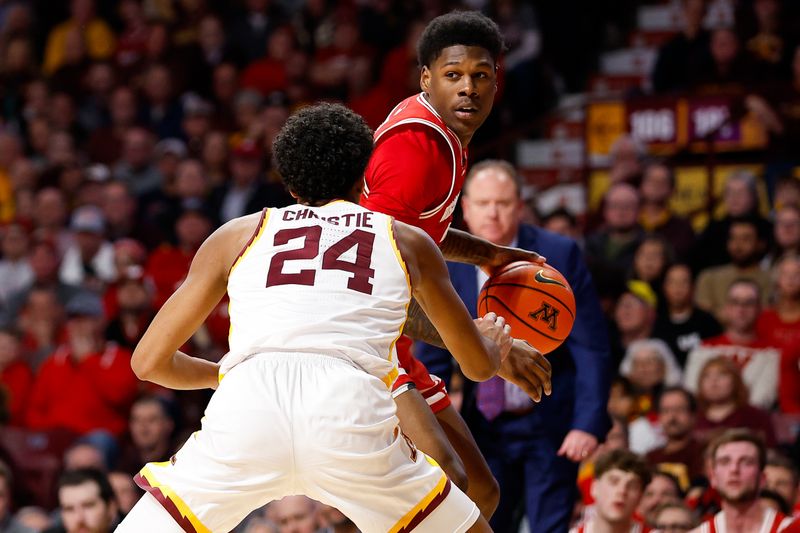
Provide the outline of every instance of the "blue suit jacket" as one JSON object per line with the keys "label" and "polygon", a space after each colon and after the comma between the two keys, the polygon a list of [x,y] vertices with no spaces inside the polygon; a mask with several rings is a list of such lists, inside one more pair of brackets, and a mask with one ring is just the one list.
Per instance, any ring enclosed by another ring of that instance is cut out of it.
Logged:
{"label": "blue suit jacket", "polygon": [[[605,318],[600,307],[592,281],[581,251],[573,240],[533,226],[523,224],[518,229],[518,247],[536,251],[547,258],[547,263],[559,270],[570,283],[576,298],[576,318],[572,332],[565,343],[547,356],[553,366],[552,395],[543,399],[533,410],[529,418],[535,429],[555,438],[560,438],[572,429],[579,429],[592,434],[600,440],[604,439],[609,427],[609,420],[606,412],[611,372],[610,353]],[[472,314],[476,315],[478,291],[475,266],[466,264],[447,263],[453,285]],[[444,350],[417,342],[416,354],[432,373],[448,381],[453,371],[451,355]],[[466,383],[464,393],[463,411],[467,420],[474,416],[480,416],[474,406],[474,384]]]}

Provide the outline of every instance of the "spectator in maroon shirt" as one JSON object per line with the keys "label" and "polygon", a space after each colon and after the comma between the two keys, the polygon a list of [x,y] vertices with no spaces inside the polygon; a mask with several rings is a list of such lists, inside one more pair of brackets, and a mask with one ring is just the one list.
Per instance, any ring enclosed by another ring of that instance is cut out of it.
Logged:
{"label": "spectator in maroon shirt", "polygon": [[123,84],[114,89],[110,96],[109,104],[110,124],[95,130],[90,134],[87,150],[90,160],[108,165],[116,164],[122,158],[125,135],[130,127],[135,125],[137,118],[137,107],[136,96],[132,88]]}
{"label": "spectator in maroon shirt", "polygon": [[162,397],[147,395],[137,399],[132,406],[128,425],[130,440],[127,446],[123,450],[119,468],[124,471],[134,475],[147,463],[152,462],[168,461],[175,449],[172,439],[175,428],[175,423],[172,417],[168,403]]}
{"label": "spectator in maroon shirt", "polygon": [[652,465],[663,471],[669,472],[679,480],[682,489],[686,490],[692,484],[704,475],[703,451],[704,445],[693,438],[693,433],[697,411],[697,404],[692,394],[684,389],[676,386],[667,388],[663,390],[657,404],[658,422],[667,441],[664,446],[648,453],[647,458]]}
{"label": "spectator in maroon shirt", "polygon": [[762,436],[768,447],[773,447],[777,442],[769,413],[748,404],[748,391],[734,362],[724,356],[709,360],[701,370],[697,398],[699,409],[694,435],[703,442],[707,442],[726,429],[739,428],[747,428]]}

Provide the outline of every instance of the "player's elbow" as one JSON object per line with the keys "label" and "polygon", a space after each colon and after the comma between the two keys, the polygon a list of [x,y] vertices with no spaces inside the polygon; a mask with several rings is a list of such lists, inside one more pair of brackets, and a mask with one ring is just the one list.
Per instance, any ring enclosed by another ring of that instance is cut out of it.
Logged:
{"label": "player's elbow", "polygon": [[499,357],[497,360],[491,359],[486,359],[477,363],[470,364],[466,366],[462,365],[462,373],[469,379],[476,382],[482,382],[490,379],[495,376],[499,368]]}
{"label": "player's elbow", "polygon": [[141,353],[139,350],[136,350],[131,358],[131,368],[139,380],[146,381],[152,381],[154,375],[156,371],[156,366],[153,358],[149,358]]}

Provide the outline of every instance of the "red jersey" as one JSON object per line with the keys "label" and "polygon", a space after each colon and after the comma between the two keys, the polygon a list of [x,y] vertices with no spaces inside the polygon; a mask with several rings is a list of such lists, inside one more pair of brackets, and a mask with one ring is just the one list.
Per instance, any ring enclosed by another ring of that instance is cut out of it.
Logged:
{"label": "red jersey", "polygon": [[[765,509],[764,516],[760,528],[752,533],[776,533],[784,531],[792,522],[792,518],[785,515],[772,509]],[[715,515],[701,524],[700,526],[693,531],[700,533],[726,533],[727,529],[725,523],[724,511],[720,511]]]}
{"label": "red jersey", "polygon": [[375,133],[375,150],[365,172],[365,187],[361,203],[366,208],[390,215],[403,222],[421,228],[437,242],[441,242],[450,226],[466,173],[467,152],[456,135],[447,126],[421,93],[399,103]]}
{"label": "red jersey", "polygon": [[[365,173],[365,187],[360,204],[368,209],[389,215],[403,222],[421,228],[438,243],[442,241],[450,225],[466,174],[467,152],[456,135],[446,124],[421,93],[404,100],[394,108],[382,125],[375,131],[375,148]],[[451,405],[443,383],[438,377],[430,375],[424,365],[414,358],[411,352],[412,341],[403,336],[396,345],[401,372],[394,386],[395,394],[401,392],[413,381],[435,413]]]}

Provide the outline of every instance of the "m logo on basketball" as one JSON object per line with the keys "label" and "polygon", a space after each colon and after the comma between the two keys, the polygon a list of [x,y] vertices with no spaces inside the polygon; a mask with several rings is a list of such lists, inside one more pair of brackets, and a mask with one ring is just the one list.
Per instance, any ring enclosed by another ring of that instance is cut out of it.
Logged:
{"label": "m logo on basketball", "polygon": [[549,303],[543,302],[540,308],[535,311],[529,313],[529,315],[532,319],[547,322],[548,328],[554,331],[557,329],[557,318],[559,314],[559,310],[551,306]]}

